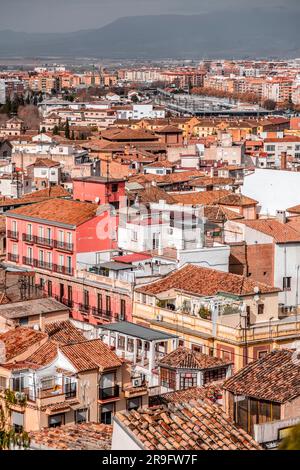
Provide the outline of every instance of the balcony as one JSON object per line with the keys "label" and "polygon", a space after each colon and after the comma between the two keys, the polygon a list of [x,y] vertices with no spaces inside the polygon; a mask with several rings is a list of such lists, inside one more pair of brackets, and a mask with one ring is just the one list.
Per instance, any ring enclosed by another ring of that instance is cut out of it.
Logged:
{"label": "balcony", "polygon": [[74,301],[70,299],[58,296],[59,295],[56,295],[52,296],[54,299],[70,308],[73,308],[74,306]]}
{"label": "balcony", "polygon": [[99,388],[99,400],[107,400],[117,398],[119,398],[120,389],[119,385],[114,385],[114,386],[106,388]]}
{"label": "balcony", "polygon": [[13,239],[14,240],[18,240],[19,238],[19,232],[15,231],[8,230],[7,233],[7,238]]}
{"label": "balcony", "polygon": [[24,242],[33,244],[34,242],[34,236],[31,234],[23,233],[22,235],[22,239]]}
{"label": "balcony", "polygon": [[33,266],[34,262],[33,258],[23,257],[22,260],[22,264],[30,266]]}
{"label": "balcony", "polygon": [[54,243],[54,247],[57,249],[62,251],[73,252],[73,244],[71,243],[66,243],[61,241],[55,240]]}
{"label": "balcony", "polygon": [[91,310],[91,307],[88,305],[84,305],[86,304],[79,303],[79,307],[78,307],[80,312],[84,314],[89,314]]}
{"label": "balcony", "polygon": [[15,392],[17,400],[21,403],[26,403],[26,400],[32,401],[34,402],[38,399],[42,399],[54,397],[59,396],[60,401],[62,394],[66,399],[75,398],[77,395],[77,382],[67,383],[63,383],[63,381],[57,377],[44,377],[42,381],[35,386],[31,385],[27,387],[24,384],[24,378],[11,378],[11,390]]}
{"label": "balcony", "polygon": [[53,271],[60,274],[73,276],[74,274],[74,270],[70,267],[63,266],[55,264],[53,266]]}
{"label": "balcony", "polygon": [[47,270],[52,271],[53,267],[52,263],[44,262],[46,261],[34,259],[33,262],[34,267]]}
{"label": "balcony", "polygon": [[38,245],[43,246],[50,248],[53,248],[54,244],[54,240],[41,237],[34,236],[33,239],[34,239],[34,243]]}
{"label": "balcony", "polygon": [[95,318],[96,317],[110,321],[112,320],[113,316],[111,311],[106,310],[102,309],[98,309],[97,307],[92,307],[92,314]]}
{"label": "balcony", "polygon": [[17,263],[19,262],[19,255],[11,253],[8,253],[8,261],[14,262]]}

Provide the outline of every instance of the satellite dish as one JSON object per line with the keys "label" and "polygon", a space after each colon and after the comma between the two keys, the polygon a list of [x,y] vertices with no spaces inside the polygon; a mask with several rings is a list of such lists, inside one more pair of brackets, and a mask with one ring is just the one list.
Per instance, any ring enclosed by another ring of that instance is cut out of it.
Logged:
{"label": "satellite dish", "polygon": [[254,293],[258,294],[259,292],[260,291],[258,286],[255,286],[254,289]]}
{"label": "satellite dish", "polygon": [[258,302],[260,298],[259,295],[255,295],[254,298],[255,301]]}

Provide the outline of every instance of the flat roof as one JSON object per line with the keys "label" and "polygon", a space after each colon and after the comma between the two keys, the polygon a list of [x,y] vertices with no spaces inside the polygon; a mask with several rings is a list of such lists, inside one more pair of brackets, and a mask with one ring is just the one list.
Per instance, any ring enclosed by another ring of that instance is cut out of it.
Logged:
{"label": "flat roof", "polygon": [[67,307],[54,299],[50,298],[40,298],[36,299],[18,302],[14,302],[10,304],[6,304],[0,305],[0,315],[10,319],[19,318],[46,313],[49,313],[64,310],[68,310],[68,307]]}
{"label": "flat roof", "polygon": [[115,178],[103,176],[89,176],[85,177],[79,177],[73,178],[73,181],[89,182],[96,183],[107,183],[122,182],[126,181],[126,179],[121,177],[119,178]]}
{"label": "flat roof", "polygon": [[105,330],[115,331],[122,334],[131,336],[139,338],[147,341],[162,340],[177,338],[177,335],[173,335],[162,331],[149,328],[131,322],[124,321],[103,325],[101,325],[101,329],[107,329]]}
{"label": "flat roof", "polygon": [[132,264],[126,263],[124,263],[112,261],[110,262],[102,263],[97,266],[100,268],[106,268],[112,270],[118,271],[119,270],[124,270],[133,269],[133,268]]}

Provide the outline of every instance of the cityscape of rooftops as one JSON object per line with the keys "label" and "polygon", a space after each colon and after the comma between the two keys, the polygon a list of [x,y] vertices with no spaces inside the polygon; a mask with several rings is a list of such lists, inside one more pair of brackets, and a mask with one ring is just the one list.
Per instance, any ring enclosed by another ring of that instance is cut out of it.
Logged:
{"label": "cityscape of rooftops", "polygon": [[[207,450],[256,451],[249,455],[278,459],[282,450],[300,450],[300,5],[297,0],[119,0],[0,0],[0,450],[11,465],[22,450],[32,463],[52,450],[67,451],[68,460],[84,458],[84,464],[120,465],[129,469],[149,465],[198,465],[207,454],[212,461],[218,452],[200,453]],[[230,464],[239,459],[240,452],[226,453],[223,460]]]}

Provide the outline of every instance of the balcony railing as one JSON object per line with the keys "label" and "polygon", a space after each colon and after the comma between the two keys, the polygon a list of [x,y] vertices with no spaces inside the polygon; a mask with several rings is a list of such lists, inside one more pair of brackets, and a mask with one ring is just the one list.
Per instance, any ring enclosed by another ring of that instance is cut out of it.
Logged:
{"label": "balcony railing", "polygon": [[7,233],[7,237],[11,239],[18,240],[19,238],[19,232],[15,231],[8,230]]}
{"label": "balcony railing", "polygon": [[53,266],[53,270],[54,272],[62,274],[67,275],[73,276],[74,272],[75,271],[71,268],[66,266],[63,266],[55,264]]}
{"label": "balcony railing", "polygon": [[8,253],[8,261],[14,262],[17,263],[19,262],[19,255],[11,253]]}
{"label": "balcony railing", "polygon": [[44,262],[46,261],[34,259],[33,262],[34,267],[36,267],[38,268],[52,271],[53,267],[52,263]]}
{"label": "balcony railing", "polygon": [[47,238],[40,237],[34,236],[33,239],[34,239],[34,243],[38,245],[47,247],[52,248],[54,245],[54,240]]}
{"label": "balcony railing", "polygon": [[33,266],[34,262],[33,258],[25,257],[23,257],[22,260],[22,264],[28,265],[29,266]]}
{"label": "balcony railing", "polygon": [[31,234],[23,233],[22,236],[22,240],[28,243],[34,243],[34,236]]}
{"label": "balcony railing", "polygon": [[112,316],[112,312],[104,309],[100,309],[96,307],[92,307],[92,315],[96,317],[100,317],[104,319],[111,320],[113,315]]}
{"label": "balcony railing", "polygon": [[79,303],[79,307],[78,307],[80,312],[88,314],[89,312],[90,314],[91,309],[92,308],[88,305],[81,303]]}
{"label": "balcony railing", "polygon": [[102,400],[106,400],[110,399],[117,398],[119,397],[119,393],[120,389],[119,385],[114,385],[113,387],[103,388],[99,388],[99,399]]}
{"label": "balcony railing", "polygon": [[71,243],[66,243],[61,241],[55,240],[54,243],[55,248],[64,251],[73,252],[73,244]]}

